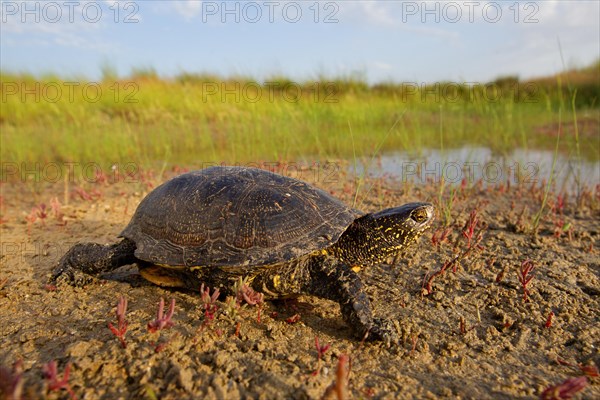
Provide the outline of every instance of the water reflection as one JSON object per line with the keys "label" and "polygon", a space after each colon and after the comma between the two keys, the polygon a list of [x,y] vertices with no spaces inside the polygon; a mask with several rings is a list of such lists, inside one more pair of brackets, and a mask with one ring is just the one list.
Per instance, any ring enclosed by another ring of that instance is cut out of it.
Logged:
{"label": "water reflection", "polygon": [[[550,151],[517,149],[506,156],[494,155],[490,149],[481,147],[466,147],[457,149],[447,149],[443,151],[432,149],[423,150],[419,157],[403,152],[386,153],[366,167],[371,176],[391,175],[399,178],[404,182],[420,183],[431,182],[440,182],[442,178],[449,184],[458,184],[465,180],[470,183],[481,180],[486,186],[509,182],[513,184],[540,184],[548,181],[551,175],[554,153]],[[600,162],[578,161],[559,154],[556,160],[553,179],[555,190],[574,192],[577,187],[577,177],[581,176],[581,185],[592,187],[600,183]],[[363,174],[365,164],[358,164],[356,173]],[[352,172],[355,166],[350,166]]]}

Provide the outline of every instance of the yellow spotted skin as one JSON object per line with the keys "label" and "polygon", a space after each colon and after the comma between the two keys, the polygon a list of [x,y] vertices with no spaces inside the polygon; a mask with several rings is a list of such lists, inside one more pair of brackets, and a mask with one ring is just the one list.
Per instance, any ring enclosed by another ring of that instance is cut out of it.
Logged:
{"label": "yellow spotted skin", "polygon": [[273,276],[273,287],[277,288],[281,286],[281,279],[280,275],[277,274]]}
{"label": "yellow spotted skin", "polygon": [[[370,214],[358,219],[351,225],[337,242],[331,246],[327,251],[341,261],[354,266],[358,266],[371,265],[385,262],[391,256],[407,248],[419,238],[425,231],[422,226],[406,223],[402,219],[395,216],[379,216],[375,214]],[[425,211],[420,211],[413,217],[418,221],[428,221],[432,217]]]}

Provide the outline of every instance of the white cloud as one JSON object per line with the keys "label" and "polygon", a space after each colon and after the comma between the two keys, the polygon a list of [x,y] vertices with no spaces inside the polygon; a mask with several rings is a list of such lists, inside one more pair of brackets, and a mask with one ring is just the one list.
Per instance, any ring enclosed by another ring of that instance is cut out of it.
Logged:
{"label": "white cloud", "polygon": [[524,75],[533,76],[557,72],[563,68],[561,57],[561,49],[564,57],[565,67],[573,67],[572,62],[580,65],[589,63],[600,57],[600,25],[597,18],[600,13],[600,3],[593,1],[578,1],[574,2],[554,1],[539,2],[539,12],[534,16],[539,22],[532,24],[518,24],[519,34],[518,40],[507,43],[507,49],[511,50],[514,58],[521,70],[527,71]]}
{"label": "white cloud", "polygon": [[595,1],[570,1],[572,2],[562,1],[550,0],[539,3],[539,11],[537,11],[535,16],[541,25],[555,25],[573,27],[599,27],[598,16],[600,13],[600,3]]}
{"label": "white cloud", "polygon": [[[74,5],[70,8],[59,2],[54,2],[51,9],[44,10],[43,5],[46,3],[32,2],[16,3],[18,8],[16,13],[3,15],[2,28],[2,44],[11,46],[15,43],[20,43],[24,45],[49,47],[56,46],[68,47],[91,50],[104,51],[114,50],[116,46],[108,42],[101,37],[102,33],[110,23],[114,23],[112,11],[102,7],[101,13],[97,13],[96,5],[109,4],[113,2],[97,3],[92,7],[85,8],[91,1],[87,0]],[[29,11],[29,13],[23,13],[23,9]]]}
{"label": "white cloud", "polygon": [[182,16],[187,20],[190,20],[197,16],[200,13],[202,5],[202,0],[178,0],[170,2],[174,5],[175,11]]}
{"label": "white cloud", "polygon": [[435,16],[431,15],[427,16],[429,22],[423,23],[421,14],[426,7],[432,8],[432,6],[423,5],[432,1],[420,2],[413,2],[418,9],[417,13],[413,15],[404,7],[408,7],[405,2],[391,1],[359,1],[357,2],[340,3],[340,11],[343,15],[340,19],[344,22],[348,21],[360,25],[372,25],[389,29],[416,33],[416,34],[448,40],[453,45],[459,44],[460,34],[454,31],[455,24],[449,24],[435,23]]}
{"label": "white cloud", "polygon": [[379,61],[372,61],[371,63],[373,67],[379,69],[379,70],[388,71],[393,69],[393,66],[390,64],[385,62]]}
{"label": "white cloud", "polygon": [[369,22],[377,24],[381,24],[387,26],[397,26],[398,21],[394,18],[393,14],[386,4],[381,2],[363,1],[359,3],[360,9],[364,14]]}

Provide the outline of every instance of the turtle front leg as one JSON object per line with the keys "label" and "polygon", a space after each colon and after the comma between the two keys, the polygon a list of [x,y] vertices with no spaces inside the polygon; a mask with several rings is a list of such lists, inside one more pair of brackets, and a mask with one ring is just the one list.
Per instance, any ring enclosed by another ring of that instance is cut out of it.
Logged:
{"label": "turtle front leg", "polygon": [[73,246],[61,259],[58,265],[53,271],[50,282],[65,282],[75,286],[83,286],[93,281],[93,276],[116,269],[121,266],[137,262],[134,253],[136,246],[134,242],[128,239],[125,239],[113,245],[102,245],[95,243],[79,243]]}
{"label": "turtle front leg", "polygon": [[363,284],[359,276],[347,265],[334,258],[325,256],[315,256],[309,262],[310,278],[305,288],[306,293],[335,301],[340,304],[341,314],[348,325],[353,328],[358,337],[362,338],[366,336],[367,340],[383,340],[388,344],[392,342],[398,342],[398,335],[392,322],[374,318],[372,313],[369,299],[363,288]]}

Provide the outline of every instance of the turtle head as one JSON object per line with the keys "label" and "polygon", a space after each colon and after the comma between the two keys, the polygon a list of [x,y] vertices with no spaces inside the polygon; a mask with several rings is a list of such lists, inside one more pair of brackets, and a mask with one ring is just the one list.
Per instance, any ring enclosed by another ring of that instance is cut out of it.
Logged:
{"label": "turtle head", "polygon": [[385,261],[389,257],[405,249],[419,238],[431,225],[434,218],[434,206],[429,203],[410,203],[397,207],[391,208],[365,215],[357,219],[344,233],[332,248],[332,253],[341,260],[353,265],[373,264]]}
{"label": "turtle head", "polygon": [[409,203],[402,206],[383,210],[379,212],[367,215],[363,217],[370,226],[369,228],[382,233],[383,238],[386,243],[392,243],[403,247],[407,246],[415,240],[426,230],[430,227],[434,217],[434,206],[430,203]]}

